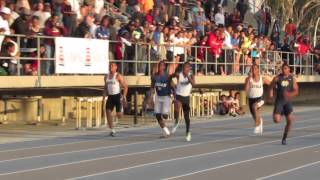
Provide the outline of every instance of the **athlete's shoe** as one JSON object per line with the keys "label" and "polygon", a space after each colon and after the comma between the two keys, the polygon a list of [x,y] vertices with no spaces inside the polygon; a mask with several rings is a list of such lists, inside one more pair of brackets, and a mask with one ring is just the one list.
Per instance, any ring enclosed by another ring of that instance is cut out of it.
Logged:
{"label": "athlete's shoe", "polygon": [[286,139],[282,139],[282,145],[287,145]]}
{"label": "athlete's shoe", "polygon": [[257,105],[259,108],[263,106],[264,104],[264,100],[262,100],[258,102]]}
{"label": "athlete's shoe", "polygon": [[259,125],[260,126],[255,126],[253,133],[256,134],[260,134],[261,130],[260,131],[261,126]]}
{"label": "athlete's shoe", "polygon": [[189,142],[191,141],[191,134],[192,133],[188,132],[186,137],[186,141]]}
{"label": "athlete's shoe", "polygon": [[116,132],[113,128],[109,134],[109,136],[114,137],[115,137]]}
{"label": "athlete's shoe", "polygon": [[176,122],[171,131],[172,135],[173,134],[175,133],[179,125],[179,120],[177,124]]}

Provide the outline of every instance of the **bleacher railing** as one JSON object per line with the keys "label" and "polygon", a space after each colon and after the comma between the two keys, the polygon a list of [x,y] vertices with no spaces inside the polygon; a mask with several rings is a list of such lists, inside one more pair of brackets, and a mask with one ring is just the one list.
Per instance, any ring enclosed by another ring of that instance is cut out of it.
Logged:
{"label": "bleacher railing", "polygon": [[[168,59],[169,56],[171,58],[166,61],[168,65],[168,71],[172,73],[175,69],[180,67],[184,62],[189,61],[192,65],[192,70],[195,75],[246,75],[249,71],[250,67],[254,62],[260,66],[262,74],[275,75],[280,71],[281,64],[284,62],[288,63],[294,73],[304,75],[315,75],[314,67],[316,58],[314,54],[301,54],[293,52],[269,51],[263,51],[263,52],[248,50],[223,49],[218,57],[211,54],[210,47],[204,46],[178,46],[170,43],[164,44],[156,44],[137,42],[129,44],[119,41],[109,41],[109,61],[117,63],[121,73],[125,75],[136,75],[151,76],[159,60]],[[14,57],[17,62],[17,73],[10,75],[21,76],[26,75],[22,66],[31,62],[29,61],[37,61],[38,70],[36,75],[40,78],[44,75],[63,75],[61,74],[49,73],[40,69],[49,64],[53,69],[55,60],[54,53],[54,47],[50,47],[52,56],[46,57],[41,56],[40,47],[48,40],[54,40],[54,37],[46,36],[39,36],[9,35],[17,43],[18,47],[19,56]],[[28,47],[24,46],[32,39],[36,43],[36,47]],[[0,61],[12,59],[13,57],[6,57],[2,56]],[[116,48],[118,48],[118,52],[122,58],[115,56]],[[175,57],[179,50],[179,59]],[[29,57],[32,52],[35,56]]]}

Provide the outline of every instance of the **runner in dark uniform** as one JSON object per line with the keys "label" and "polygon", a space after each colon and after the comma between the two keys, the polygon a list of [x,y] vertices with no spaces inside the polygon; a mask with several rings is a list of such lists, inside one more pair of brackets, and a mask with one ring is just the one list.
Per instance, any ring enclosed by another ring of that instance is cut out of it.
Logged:
{"label": "runner in dark uniform", "polygon": [[276,93],[276,97],[273,115],[273,118],[275,123],[279,123],[281,120],[281,115],[285,115],[287,122],[284,132],[282,140],[282,144],[286,146],[286,139],[289,133],[294,119],[293,116],[292,98],[293,98],[298,95],[299,88],[297,82],[297,81],[290,72],[290,68],[287,64],[283,64],[282,67],[282,73],[274,78],[270,87],[269,95],[272,99],[274,90]]}
{"label": "runner in dark uniform", "polygon": [[152,94],[155,94],[155,105],[154,109],[157,120],[159,124],[163,131],[163,137],[165,138],[170,136],[170,132],[166,125],[164,121],[164,119],[168,119],[171,103],[170,99],[171,91],[168,74],[165,71],[166,66],[164,61],[160,61],[158,65],[158,70],[156,74],[152,76],[151,81],[151,88]]}

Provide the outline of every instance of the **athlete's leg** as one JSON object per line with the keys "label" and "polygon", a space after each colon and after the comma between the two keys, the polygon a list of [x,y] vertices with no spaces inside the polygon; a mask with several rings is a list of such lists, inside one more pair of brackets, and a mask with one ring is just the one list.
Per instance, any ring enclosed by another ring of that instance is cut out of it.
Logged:
{"label": "athlete's leg", "polygon": [[179,121],[181,108],[181,102],[180,101],[176,99],[174,103],[174,113],[175,125],[177,125]]}
{"label": "athlete's leg", "polygon": [[106,111],[107,116],[107,120],[109,128],[112,129],[113,129],[113,121],[112,114],[112,110],[108,109]]}
{"label": "athlete's leg", "polygon": [[190,131],[190,116],[189,118],[190,114],[190,108],[189,104],[186,103],[188,102],[184,103],[182,107],[183,109],[184,116],[186,127],[186,133],[188,134]]}

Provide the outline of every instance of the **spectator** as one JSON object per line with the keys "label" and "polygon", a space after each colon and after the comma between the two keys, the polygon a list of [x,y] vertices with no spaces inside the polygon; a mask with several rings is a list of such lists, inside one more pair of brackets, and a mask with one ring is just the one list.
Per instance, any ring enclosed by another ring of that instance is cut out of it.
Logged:
{"label": "spectator", "polygon": [[[67,34],[67,30],[59,23],[59,17],[57,14],[53,14],[46,24],[44,31],[44,35],[49,36],[56,37],[63,36]],[[44,45],[46,49],[46,56],[49,58],[53,58],[54,52],[54,47],[55,49],[54,43],[54,39],[46,39],[44,43]],[[53,61],[46,61],[45,64],[44,68],[45,70],[45,74],[48,75],[53,73]]]}
{"label": "spectator", "polygon": [[28,0],[17,0],[16,7],[16,9],[24,8],[25,9],[30,10],[30,6]]}
{"label": "spectator", "polygon": [[267,13],[265,8],[264,5],[262,5],[260,10],[255,14],[255,18],[257,22],[258,26],[258,34],[261,35],[266,35],[266,31],[267,17]]}
{"label": "spectator", "polygon": [[244,20],[245,15],[248,9],[248,4],[243,0],[239,0],[237,4],[236,5],[236,9],[239,11],[240,15],[240,21],[243,22]]}
{"label": "spectator", "polygon": [[15,13],[16,8],[15,7],[15,3],[11,2],[9,4],[8,2],[8,7],[11,11],[10,17],[8,21],[10,26],[11,26],[14,21],[19,17],[19,15],[16,11]]}
{"label": "spectator", "polygon": [[289,22],[290,23],[286,24],[285,29],[285,35],[288,39],[288,43],[290,44],[292,40],[293,41],[295,39],[296,31],[297,30],[296,26],[293,22],[292,17],[291,19],[290,17]]}
{"label": "spectator", "polygon": [[29,34],[27,45],[28,48],[37,48],[37,42],[38,44],[37,38],[34,38],[38,35],[42,35],[42,32],[40,26],[40,20],[38,16],[32,16],[31,20],[29,24],[29,28],[30,28],[29,32],[28,36]]}
{"label": "spectator", "polygon": [[83,21],[79,24],[75,31],[75,37],[90,38],[94,38],[94,32],[93,34],[95,27],[93,26],[95,26],[93,22],[94,22],[94,18],[92,16],[88,16],[86,17],[85,17]]}
{"label": "spectator", "polygon": [[43,2],[40,2],[38,3],[37,4],[36,10],[33,14],[33,16],[37,16],[39,19],[39,25],[41,29],[44,29],[45,25],[45,23],[51,16],[52,15],[48,12],[44,11],[44,6]]}
{"label": "spectator", "polygon": [[[16,19],[12,25],[11,24],[11,29],[13,30],[15,34],[29,35],[30,31],[29,24],[29,22],[31,18],[31,14],[30,10],[23,8],[22,8],[20,13],[20,17]],[[23,38],[21,38],[20,43],[20,47],[25,48],[27,47],[27,39]]]}
{"label": "spectator", "polygon": [[[10,33],[9,23],[8,21],[10,17],[11,13],[11,10],[10,9],[6,7],[2,7],[0,10],[0,48],[2,44],[2,43],[5,36],[2,35],[9,35]],[[1,51],[1,48],[0,49]]]}
{"label": "spectator", "polygon": [[208,21],[204,14],[204,10],[202,8],[198,10],[198,15],[195,15],[195,28],[197,31],[199,35],[203,36],[205,33],[205,26]]}
{"label": "spectator", "polygon": [[4,45],[4,51],[1,55],[1,57],[6,57],[9,59],[1,59],[0,62],[0,70],[3,75],[17,75],[17,63],[18,55],[17,50],[18,52],[18,47],[16,43],[9,39],[7,39]]}
{"label": "spectator", "polygon": [[76,29],[77,23],[77,13],[71,9],[73,8],[68,0],[64,0],[64,1],[61,6],[61,13],[63,14],[63,18],[62,19],[64,27],[67,27],[69,37],[70,36],[74,35]]}
{"label": "spectator", "polygon": [[308,54],[311,50],[311,48],[309,40],[307,37],[303,37],[302,41],[301,42],[297,42],[295,46],[296,46],[297,49],[296,50],[297,54],[296,61],[295,65],[300,65],[300,67],[302,66],[302,69],[298,67],[298,74],[310,75],[311,72],[310,71],[311,59],[308,59]]}
{"label": "spectator", "polygon": [[109,39],[110,37],[110,32],[109,25],[110,25],[108,16],[104,16],[101,21],[100,26],[96,29],[95,36],[98,39]]}
{"label": "spectator", "polygon": [[214,21],[216,24],[217,25],[221,25],[225,26],[225,19],[223,11],[221,7],[220,8],[219,6],[218,11],[215,15],[214,17]]}

